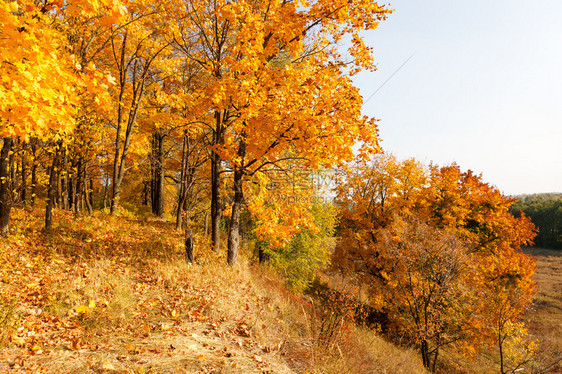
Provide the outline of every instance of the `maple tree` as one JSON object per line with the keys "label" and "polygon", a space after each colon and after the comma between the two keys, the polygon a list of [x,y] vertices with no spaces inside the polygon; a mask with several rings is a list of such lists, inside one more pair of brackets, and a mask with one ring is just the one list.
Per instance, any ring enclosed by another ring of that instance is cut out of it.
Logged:
{"label": "maple tree", "polygon": [[379,254],[379,261],[385,264],[385,270],[380,271],[384,282],[376,287],[377,293],[383,294],[393,314],[403,320],[402,326],[409,331],[414,342],[419,345],[424,366],[435,370],[440,348],[461,339],[472,320],[467,321],[463,314],[472,301],[473,296],[467,288],[467,273],[473,269],[467,269],[468,258],[465,244],[453,233],[438,229],[413,219],[397,219],[388,227],[379,232],[379,238],[375,246]]}
{"label": "maple tree", "polygon": [[0,225],[0,233],[5,236],[8,232],[9,226],[9,217],[11,206],[8,181],[7,179],[8,173],[9,153],[11,149],[12,141],[12,137],[6,137],[3,141],[3,146],[0,155]]}
{"label": "maple tree", "polygon": [[151,2],[135,2],[128,5],[128,18],[120,25],[113,29],[110,41],[111,47],[110,61],[111,67],[116,73],[117,79],[116,110],[112,119],[115,125],[115,133],[112,184],[111,212],[114,212],[119,203],[120,189],[126,168],[126,162],[132,137],[143,102],[144,97],[150,83],[154,81],[157,72],[152,71],[159,57],[170,44],[161,37],[158,30],[161,26],[158,9],[154,9]]}
{"label": "maple tree", "polygon": [[[192,110],[190,98],[194,91],[201,90],[203,86],[199,79],[199,70],[191,63],[178,57],[177,47],[172,44],[170,52],[164,57],[159,65],[158,78],[147,93],[147,102],[141,124],[144,128],[140,130],[151,134],[150,167],[151,178],[146,185],[150,195],[150,201],[153,213],[161,217],[164,212],[164,195],[165,179],[171,180],[177,185],[178,191],[175,211],[177,228],[181,229],[183,212],[187,211],[193,201],[193,192],[204,185],[201,179],[202,169],[208,160],[208,151],[206,141],[208,132],[192,114]],[[176,174],[166,173],[165,168],[171,168]]]}
{"label": "maple tree", "polygon": [[201,138],[191,139],[189,135],[184,133],[182,145],[180,179],[180,185],[178,195],[178,199],[176,211],[176,229],[182,229],[182,212],[195,210],[195,206],[198,200],[198,196],[202,193],[206,185],[200,173],[197,173],[200,168],[208,159],[205,153],[205,149],[201,147],[202,143]]}
{"label": "maple tree", "polygon": [[[76,124],[77,110],[80,106],[80,97],[83,92],[90,90],[100,93],[108,87],[104,82],[95,82],[100,76],[94,68],[87,69],[80,64],[67,37],[64,14],[85,17],[92,17],[102,12],[105,22],[111,22],[122,15],[122,6],[116,1],[76,1],[67,3],[55,2],[38,2],[22,0],[17,2],[7,1],[0,2],[0,17],[3,27],[0,33],[0,48],[3,52],[0,67],[3,79],[0,83],[0,135],[3,139],[3,148],[6,154],[10,153],[14,139],[19,137],[24,142],[28,142],[31,137],[40,138],[51,137],[70,132]],[[11,203],[3,188],[0,199],[2,235],[7,233],[10,208]],[[8,183],[7,169],[3,166],[1,175],[2,183]],[[54,107],[58,109],[47,110]]]}
{"label": "maple tree", "polygon": [[497,265],[487,277],[490,281],[486,285],[484,289],[486,304],[490,306],[489,322],[486,327],[486,332],[489,336],[490,340],[494,342],[498,350],[501,374],[512,373],[526,363],[532,357],[534,350],[534,342],[528,337],[526,326],[520,319],[520,312],[526,309],[535,291],[535,284],[531,278],[536,269],[534,260],[518,252],[509,255],[501,254],[492,259]]}
{"label": "maple tree", "polygon": [[[348,274],[358,274],[364,283],[381,285],[372,289],[373,302],[379,306],[401,304],[395,310],[395,319],[400,317],[399,310],[409,310],[411,322],[418,320],[417,298],[429,295],[438,298],[441,284],[430,277],[439,277],[453,267],[438,267],[446,264],[457,266],[458,275],[452,276],[447,303],[437,303],[443,310],[431,314],[430,322],[437,325],[424,325],[421,330],[418,323],[406,323],[402,328],[416,337],[426,367],[434,367],[439,348],[449,343],[462,344],[467,354],[481,348],[482,342],[498,343],[501,359],[504,326],[522,326],[515,324],[530,303],[534,288],[531,277],[534,272],[534,261],[520,252],[520,247],[530,243],[536,232],[530,220],[523,215],[517,218],[509,213],[509,208],[515,200],[504,196],[471,172],[462,172],[457,165],[424,167],[412,160],[401,162],[390,156],[380,156],[370,164],[353,167],[338,188],[341,211],[342,228],[333,266]],[[441,233],[454,236],[462,243],[451,247],[443,246]],[[419,255],[433,251],[430,268],[419,268],[425,263]],[[411,222],[412,218],[427,223],[401,228],[401,221]],[[450,316],[455,322],[455,334],[451,335],[450,325],[444,320]],[[449,253],[455,255],[458,261],[437,261]],[[424,292],[423,284],[435,291]],[[433,299],[421,303],[427,307]],[[510,329],[512,336],[519,334]],[[435,354],[432,362],[429,353]],[[434,348],[427,348],[430,341]]]}
{"label": "maple tree", "polygon": [[[306,158],[312,167],[352,157],[351,146],[358,140],[364,140],[364,151],[377,149],[375,122],[360,116],[360,97],[343,72],[367,67],[372,68],[370,51],[359,36],[358,31],[374,28],[390,12],[373,2],[361,1],[352,3],[316,1],[301,7],[291,2],[274,1],[266,3],[251,1],[225,2],[170,2],[173,12],[179,15],[179,21],[172,26],[173,38],[184,57],[199,64],[201,77],[206,83],[204,91],[193,98],[192,105],[212,132],[211,149],[211,200],[212,237],[215,249],[218,243],[222,162],[228,160],[233,176],[234,200],[231,213],[228,245],[229,263],[235,264],[239,243],[238,235],[240,211],[244,193],[243,183],[245,179],[258,173],[264,166],[273,164],[292,147],[297,149],[298,157]],[[353,41],[349,52],[353,58],[351,67],[346,67],[334,44],[349,34]],[[329,149],[325,140],[332,136],[334,140]]]}
{"label": "maple tree", "polygon": [[[392,222],[395,215],[406,214],[414,210],[421,200],[428,178],[428,171],[419,163],[414,160],[407,160],[401,163],[393,156],[379,155],[369,164],[358,164],[353,166],[339,177],[337,189],[337,200],[340,205],[339,215],[341,223],[339,233],[340,243],[336,249],[333,257],[332,266],[345,274],[366,273],[379,278],[379,265],[375,254],[364,256],[363,251],[369,253],[369,249],[376,240],[376,230],[385,227]],[[362,260],[358,262],[353,260],[358,258]]]}

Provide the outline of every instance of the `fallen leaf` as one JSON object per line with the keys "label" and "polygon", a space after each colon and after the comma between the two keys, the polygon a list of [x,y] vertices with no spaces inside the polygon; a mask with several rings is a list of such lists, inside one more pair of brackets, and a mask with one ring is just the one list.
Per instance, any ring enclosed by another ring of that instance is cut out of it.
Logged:
{"label": "fallen leaf", "polygon": [[115,368],[112,363],[107,360],[104,360],[102,364],[102,369],[107,370],[115,370]]}
{"label": "fallen leaf", "polygon": [[40,346],[36,345],[35,344],[32,348],[32,350],[35,354],[39,354],[43,353],[43,351]]}
{"label": "fallen leaf", "polygon": [[10,339],[15,345],[19,346],[23,346],[25,344],[25,340],[22,338],[14,334],[12,335],[11,335]]}

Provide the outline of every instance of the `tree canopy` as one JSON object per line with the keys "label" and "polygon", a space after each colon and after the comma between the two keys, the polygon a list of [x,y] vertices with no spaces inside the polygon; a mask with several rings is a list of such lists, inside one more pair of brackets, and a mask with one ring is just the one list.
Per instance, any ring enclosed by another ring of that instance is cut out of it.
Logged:
{"label": "tree canopy", "polygon": [[[484,182],[470,171],[464,172],[456,165],[440,167],[433,165],[426,167],[413,160],[398,161],[394,156],[377,156],[371,163],[351,167],[338,188],[338,202],[341,220],[338,243],[332,264],[334,269],[355,277],[370,288],[371,303],[388,311],[404,333],[415,341],[420,350],[425,366],[434,370],[440,349],[448,345],[456,345],[458,350],[467,354],[478,351],[484,342],[498,346],[501,354],[508,334],[506,324],[516,322],[529,305],[534,291],[534,283],[531,278],[535,270],[535,261],[521,252],[521,246],[531,244],[537,230],[525,214],[516,219],[508,210],[515,200],[501,195],[498,190]],[[500,354],[502,362],[507,358]],[[518,332],[509,330],[512,335]]]}

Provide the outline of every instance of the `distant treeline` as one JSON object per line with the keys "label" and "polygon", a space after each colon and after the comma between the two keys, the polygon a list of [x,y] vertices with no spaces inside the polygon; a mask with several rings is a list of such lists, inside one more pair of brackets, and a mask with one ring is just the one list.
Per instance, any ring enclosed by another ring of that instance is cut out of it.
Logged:
{"label": "distant treeline", "polygon": [[535,245],[538,247],[556,249],[562,249],[562,193],[545,193],[543,194],[537,194],[517,196],[519,200],[511,206],[511,211],[514,215],[519,216],[519,211],[523,211],[527,216],[531,217],[532,221],[539,229],[539,233],[535,240]]}

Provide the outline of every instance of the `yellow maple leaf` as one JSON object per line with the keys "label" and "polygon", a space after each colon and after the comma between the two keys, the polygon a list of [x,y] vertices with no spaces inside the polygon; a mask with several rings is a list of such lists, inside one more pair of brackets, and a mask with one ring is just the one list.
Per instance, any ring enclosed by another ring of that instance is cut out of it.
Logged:
{"label": "yellow maple leaf", "polygon": [[25,344],[25,340],[22,338],[14,334],[12,335],[11,335],[10,339],[15,345],[19,346],[23,346]]}

